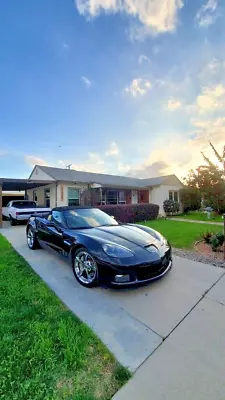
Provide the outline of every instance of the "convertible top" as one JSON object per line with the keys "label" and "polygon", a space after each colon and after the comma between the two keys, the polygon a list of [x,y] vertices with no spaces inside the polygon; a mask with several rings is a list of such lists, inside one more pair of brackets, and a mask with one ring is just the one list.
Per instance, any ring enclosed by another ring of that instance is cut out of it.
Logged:
{"label": "convertible top", "polygon": [[51,210],[54,211],[63,211],[72,210],[87,209],[95,209],[98,207],[84,206],[64,206],[60,207],[56,207]]}

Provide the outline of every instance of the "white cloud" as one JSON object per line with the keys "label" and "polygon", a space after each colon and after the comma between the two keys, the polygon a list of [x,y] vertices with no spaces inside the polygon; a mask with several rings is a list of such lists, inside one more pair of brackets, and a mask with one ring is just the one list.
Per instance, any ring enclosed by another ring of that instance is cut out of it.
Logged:
{"label": "white cloud", "polygon": [[179,100],[172,98],[171,97],[165,105],[165,109],[166,109],[172,112],[177,110],[181,108],[182,107],[182,103]]}
{"label": "white cloud", "polygon": [[141,96],[145,95],[152,87],[152,85],[150,81],[145,79],[137,78],[138,79],[134,79],[129,86],[124,89],[124,92],[134,97]]}
{"label": "white cloud", "polygon": [[48,163],[44,160],[38,157],[30,155],[27,155],[24,157],[26,162],[27,163],[31,166],[34,167],[36,165],[44,166],[48,166]]}
{"label": "white cloud", "polygon": [[130,16],[137,18],[139,25],[139,29],[144,28],[145,32],[142,34],[156,34],[160,33],[171,32],[175,30],[177,23],[177,18],[178,10],[183,7],[183,0],[74,0],[79,13],[88,18],[94,17],[104,12],[107,13],[118,13],[116,12],[126,13]]}
{"label": "white cloud", "polygon": [[214,57],[204,66],[200,72],[198,77],[200,81],[203,85],[205,84],[207,85],[211,84],[225,81],[225,59],[219,58]]}
{"label": "white cloud", "polygon": [[92,85],[92,83],[90,79],[85,76],[82,76],[81,79],[85,85],[87,87],[85,88],[90,88]]}
{"label": "white cloud", "polygon": [[218,17],[217,11],[218,1],[216,0],[208,0],[207,3],[200,8],[196,15],[196,19],[200,27],[207,27],[215,22]]}
{"label": "white cloud", "polygon": [[196,105],[198,110],[200,114],[203,113],[217,110],[221,109],[225,107],[225,87],[223,84],[219,84],[209,87],[207,87],[203,88],[202,93],[197,97],[196,101]]}
{"label": "white cloud", "polygon": [[119,153],[119,149],[116,143],[114,142],[112,142],[109,149],[105,152],[105,155],[108,156],[117,156]]}
{"label": "white cloud", "polygon": [[141,54],[143,55],[140,55],[138,59],[138,63],[141,64],[145,61],[149,63],[151,63],[151,61],[148,56]]}
{"label": "white cloud", "polygon": [[95,153],[88,153],[88,155],[85,159],[85,162],[81,163],[72,163],[71,160],[59,160],[58,163],[58,167],[62,168],[66,168],[67,165],[71,164],[71,169],[73,169],[79,171],[84,171],[100,173],[104,173],[105,171],[105,165],[104,161],[99,154]]}

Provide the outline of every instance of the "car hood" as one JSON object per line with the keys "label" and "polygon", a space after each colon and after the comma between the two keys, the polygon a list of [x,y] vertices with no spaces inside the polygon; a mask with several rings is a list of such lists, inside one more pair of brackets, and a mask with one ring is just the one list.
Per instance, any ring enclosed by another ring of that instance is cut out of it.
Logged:
{"label": "car hood", "polygon": [[154,236],[138,227],[139,226],[123,225],[116,225],[114,226],[105,226],[94,228],[89,229],[73,230],[69,231],[75,236],[79,233],[81,234],[97,240],[100,242],[105,242],[118,244],[130,249],[132,249],[138,246],[143,248],[153,244],[157,247],[159,247],[160,243]]}

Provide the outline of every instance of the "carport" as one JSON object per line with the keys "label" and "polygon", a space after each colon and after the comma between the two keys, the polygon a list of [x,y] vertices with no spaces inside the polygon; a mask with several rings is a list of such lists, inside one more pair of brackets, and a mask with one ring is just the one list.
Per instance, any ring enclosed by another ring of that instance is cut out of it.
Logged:
{"label": "carport", "polygon": [[46,181],[37,180],[33,181],[28,179],[16,179],[4,178],[0,178],[0,228],[2,228],[2,192],[5,191],[19,191],[17,192],[25,191],[25,192],[30,189],[35,189],[35,188],[47,185],[52,184],[52,181]]}

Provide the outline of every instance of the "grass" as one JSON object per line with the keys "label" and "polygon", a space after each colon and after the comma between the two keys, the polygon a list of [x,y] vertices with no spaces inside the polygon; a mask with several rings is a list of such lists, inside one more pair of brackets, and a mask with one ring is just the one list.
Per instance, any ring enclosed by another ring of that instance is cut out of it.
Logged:
{"label": "grass", "polygon": [[170,243],[173,247],[188,249],[192,249],[195,242],[201,239],[203,233],[208,232],[218,232],[222,230],[222,227],[215,225],[209,224],[205,224],[191,223],[167,220],[160,220],[148,221],[142,224],[150,227],[158,231],[167,238]]}
{"label": "grass", "polygon": [[194,212],[190,212],[187,214],[182,214],[172,217],[175,218],[180,218],[190,220],[206,221],[215,222],[221,222],[222,224],[223,220],[222,215],[218,215],[214,213],[211,213],[211,217],[209,220],[206,213],[201,212],[197,211],[196,212],[192,211]]}
{"label": "grass", "polygon": [[104,400],[111,399],[114,394],[130,377],[130,373],[118,363],[106,348],[88,327],[72,314],[37,276],[27,264],[24,259],[17,254],[6,240],[0,234],[0,372],[0,399],[5,400],[24,400],[28,399],[37,400]]}

